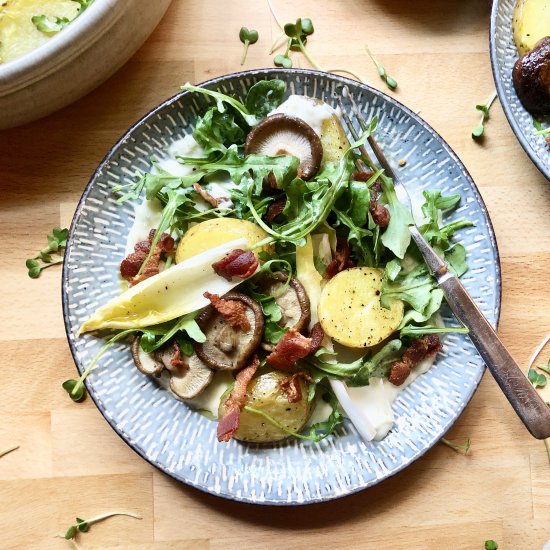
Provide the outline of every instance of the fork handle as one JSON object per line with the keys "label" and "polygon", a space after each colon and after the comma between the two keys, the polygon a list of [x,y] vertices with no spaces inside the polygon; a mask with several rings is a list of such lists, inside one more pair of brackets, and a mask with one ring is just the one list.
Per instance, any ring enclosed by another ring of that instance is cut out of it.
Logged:
{"label": "fork handle", "polygon": [[538,439],[550,438],[550,409],[542,399],[503,344],[492,327],[457,277],[448,271],[446,263],[438,256],[415,226],[410,226],[410,232],[428,266],[436,278],[439,286],[444,292],[447,302],[460,322],[469,329],[469,337],[517,414],[531,434]]}
{"label": "fork handle", "polygon": [[495,379],[517,414],[531,434],[538,439],[545,439],[550,437],[550,409],[546,404],[510,354],[462,284],[456,276],[446,273],[439,277],[438,283],[444,292],[448,303],[458,320],[468,328],[470,338]]}

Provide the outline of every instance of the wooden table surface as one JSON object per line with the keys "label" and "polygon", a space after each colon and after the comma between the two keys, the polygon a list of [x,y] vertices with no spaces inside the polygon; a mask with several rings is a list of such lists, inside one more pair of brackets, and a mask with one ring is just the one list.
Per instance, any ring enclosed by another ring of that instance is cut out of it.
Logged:
{"label": "wooden table surface", "polygon": [[[454,548],[481,549],[486,539],[495,539],[503,549],[540,549],[550,537],[550,465],[543,443],[530,438],[488,373],[472,400],[447,437],[460,443],[470,436],[473,442],[470,456],[462,456],[440,444],[403,472],[369,490],[327,504],[293,508],[274,508],[243,505],[206,495],[178,483],[156,470],[131,450],[107,424],[90,399],[78,406],[69,400],[59,384],[76,373],[65,336],[61,311],[59,267],[45,271],[37,281],[27,278],[24,260],[45,245],[45,235],[56,225],[68,226],[77,202],[95,167],[124,131],[151,108],[178,91],[178,86],[187,81],[198,82],[240,69],[239,27],[258,28],[261,40],[251,47],[245,68],[271,67],[270,44],[279,32],[264,1],[175,0],[164,19],[142,49],[106,83],[77,103],[36,123],[0,133],[0,222],[3,238],[0,278],[2,286],[0,413],[0,450],[18,444],[20,449],[0,459],[0,548],[69,548],[70,543],[54,537],[79,518],[119,509],[140,513],[142,521],[118,517],[96,525],[80,539],[82,548],[160,549],[295,548]],[[456,151],[476,181],[491,216],[500,249],[503,281],[500,335],[518,361],[525,366],[534,348],[550,329],[548,290],[550,283],[550,184],[529,161],[513,134],[497,102],[492,109],[483,145],[473,142],[469,134],[479,119],[473,106],[486,98],[494,88],[488,52],[489,5],[486,0],[439,1],[435,0],[273,0],[282,20],[311,16],[316,29],[307,46],[323,67],[344,67],[364,75],[374,86],[385,89],[363,49],[366,41],[400,85],[395,96],[428,121]]]}

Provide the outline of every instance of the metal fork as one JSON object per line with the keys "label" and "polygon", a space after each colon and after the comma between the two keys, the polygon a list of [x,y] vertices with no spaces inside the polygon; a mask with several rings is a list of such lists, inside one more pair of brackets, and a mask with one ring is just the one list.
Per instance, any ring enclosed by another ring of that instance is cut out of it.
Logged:
{"label": "metal fork", "polygon": [[[439,286],[444,292],[446,300],[458,320],[469,329],[469,337],[517,414],[531,434],[538,439],[550,438],[550,409],[542,399],[503,344],[458,278],[449,270],[448,266],[437,254],[423,236],[416,225],[411,225],[409,229],[412,237]],[[384,170],[386,175],[392,178],[398,198],[411,212],[411,201],[406,188],[394,172],[374,137],[370,136],[368,142],[375,156]],[[368,127],[349,91],[345,96],[350,102],[360,127],[364,132]],[[338,99],[344,121],[355,141],[360,138],[340,99]],[[363,145],[359,150],[366,164],[372,165],[372,161],[366,149]]]}

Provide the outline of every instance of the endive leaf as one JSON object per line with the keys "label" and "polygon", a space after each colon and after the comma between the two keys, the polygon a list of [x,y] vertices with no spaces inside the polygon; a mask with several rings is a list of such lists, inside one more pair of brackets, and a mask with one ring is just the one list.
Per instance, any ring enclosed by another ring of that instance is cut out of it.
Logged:
{"label": "endive leaf", "polygon": [[213,272],[212,264],[222,258],[232,250],[247,247],[246,239],[237,239],[211,249],[188,259],[137,284],[99,308],[81,327],[79,333],[102,329],[119,329],[140,328],[163,323],[205,307],[210,302],[202,295],[206,291],[215,294],[224,295],[243,281],[240,277],[229,281]]}

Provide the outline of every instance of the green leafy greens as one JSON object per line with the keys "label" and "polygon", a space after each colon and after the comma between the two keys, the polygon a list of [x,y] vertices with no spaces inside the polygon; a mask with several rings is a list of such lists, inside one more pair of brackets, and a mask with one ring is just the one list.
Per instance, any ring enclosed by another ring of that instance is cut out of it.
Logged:
{"label": "green leafy greens", "polygon": [[[62,263],[64,259],[60,256],[61,250],[65,248],[69,231],[68,229],[56,227],[52,230],[52,234],[47,236],[47,246],[38,252],[38,254],[33,258],[26,259],[26,266],[28,270],[28,276],[31,278],[38,278],[43,270],[54,265]],[[59,255],[51,257],[55,253]]]}
{"label": "green leafy greens", "polygon": [[258,41],[259,36],[258,31],[253,29],[249,29],[246,27],[241,27],[239,34],[239,40],[244,44],[243,52],[240,65],[244,65],[248,51],[249,45],[254,44]]}

